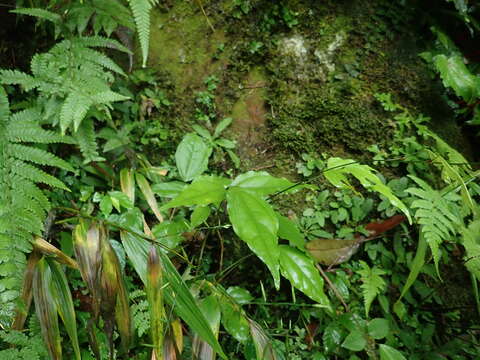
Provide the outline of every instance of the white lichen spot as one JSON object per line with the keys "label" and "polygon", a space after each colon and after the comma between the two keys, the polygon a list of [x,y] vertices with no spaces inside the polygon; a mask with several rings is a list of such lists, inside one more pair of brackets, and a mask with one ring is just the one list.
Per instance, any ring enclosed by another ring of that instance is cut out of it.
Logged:
{"label": "white lichen spot", "polygon": [[300,63],[304,62],[307,55],[307,49],[305,45],[305,41],[303,37],[296,35],[289,38],[283,39],[280,45],[281,47],[281,51],[286,55],[290,55],[295,57]]}
{"label": "white lichen spot", "polygon": [[315,56],[318,60],[326,69],[330,73],[335,70],[335,65],[333,61],[333,58],[336,50],[342,46],[346,39],[346,35],[343,31],[336,34],[336,35],[334,40],[328,45],[326,49],[322,50],[316,49],[314,53]]}

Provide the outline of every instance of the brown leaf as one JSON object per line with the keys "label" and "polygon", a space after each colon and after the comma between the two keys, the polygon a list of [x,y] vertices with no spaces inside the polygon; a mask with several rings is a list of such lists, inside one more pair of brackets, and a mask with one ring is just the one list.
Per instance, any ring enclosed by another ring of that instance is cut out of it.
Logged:
{"label": "brown leaf", "polygon": [[317,239],[306,243],[305,247],[314,259],[320,263],[328,266],[335,265],[348,261],[351,257],[358,249],[360,245],[364,240],[363,238],[353,240],[333,239]]}
{"label": "brown leaf", "polygon": [[42,238],[38,237],[35,237],[34,244],[34,248],[43,254],[49,256],[54,256],[57,261],[69,267],[74,269],[78,269],[78,265],[77,262],[53,245]]}

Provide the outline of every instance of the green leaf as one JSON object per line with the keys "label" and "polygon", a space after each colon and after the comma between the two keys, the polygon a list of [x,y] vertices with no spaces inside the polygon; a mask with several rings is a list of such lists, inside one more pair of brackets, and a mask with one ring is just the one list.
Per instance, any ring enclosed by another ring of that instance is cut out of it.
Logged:
{"label": "green leaf", "polygon": [[276,288],[278,289],[280,284],[279,269],[279,260],[280,252],[277,242],[278,220],[271,206],[265,201],[249,192],[237,187],[232,187],[227,192],[227,209],[234,231],[267,266],[272,274]]}
{"label": "green leaf", "polygon": [[352,351],[361,351],[366,347],[367,343],[366,339],[364,334],[357,330],[353,330],[347,337],[344,341],[341,346]]}
{"label": "green leaf", "polygon": [[[173,311],[182,319],[218,353],[222,358],[226,359],[225,355],[210,327],[208,322],[203,315],[185,283],[176,269],[168,257],[162,251],[158,251],[163,267],[165,283],[170,285],[164,288],[165,300],[173,307]],[[150,244],[145,240],[128,232],[121,231],[122,242],[128,257],[132,263],[135,270],[145,285],[146,282],[147,266],[147,261]]]}
{"label": "green leaf", "polygon": [[237,303],[241,305],[250,303],[253,299],[253,297],[248,290],[245,289],[238,286],[230,286],[226,291]]}
{"label": "green leaf", "polygon": [[[211,295],[199,301],[199,307],[202,311],[204,316],[208,320],[214,335],[218,337],[221,315],[220,307],[216,296]],[[214,351],[211,346],[201,339],[195,334],[192,345],[192,353],[195,359],[210,360],[214,360],[216,356]]]}
{"label": "green leaf", "polygon": [[160,212],[157,201],[156,202],[155,196],[151,188],[149,183],[143,175],[139,173],[136,173],[135,175],[137,183],[151,209],[160,223],[163,222],[163,217]]}
{"label": "green leaf", "polygon": [[279,226],[278,233],[278,237],[282,239],[289,240],[291,246],[294,246],[302,250],[304,249],[305,245],[304,237],[294,222],[286,217],[279,214],[279,213],[275,212],[278,220]]}
{"label": "green leaf", "polygon": [[428,246],[422,231],[420,233],[418,247],[414,258],[411,264],[409,274],[405,284],[402,289],[401,294],[397,302],[398,303],[403,297],[409,289],[413,284],[418,276],[425,262],[426,251]]}
{"label": "green leaf", "polygon": [[43,257],[37,264],[36,270],[34,274],[33,283],[33,294],[37,316],[39,320],[41,329],[42,336],[46,345],[51,358],[54,360],[60,360],[62,357],[62,351],[60,333],[58,324],[57,303],[52,292],[51,271],[45,259]]}
{"label": "green leaf", "polygon": [[326,307],[330,307],[330,303],[323,290],[324,282],[313,262],[308,256],[296,249],[286,245],[280,245],[280,266],[282,275],[288,279],[294,287],[298,289],[315,301],[321,305]]}
{"label": "green leaf", "polygon": [[44,9],[38,8],[18,8],[14,10],[9,11],[13,13],[26,15],[41,18],[39,19],[44,19],[52,22],[55,24],[59,24],[62,20],[61,16],[57,14]]}
{"label": "green leaf", "polygon": [[371,337],[377,340],[380,339],[384,338],[388,335],[389,331],[389,321],[383,318],[375,318],[370,321],[367,326],[368,332]]}
{"label": "green leaf", "polygon": [[249,338],[249,324],[247,319],[243,313],[239,305],[232,302],[233,301],[224,300],[224,298],[220,298],[219,301],[221,309],[222,315],[221,322],[226,331],[238,341],[242,343],[246,342]]}
{"label": "green leaf", "polygon": [[336,321],[332,321],[326,327],[322,336],[323,344],[326,353],[330,353],[334,351],[341,343],[342,335],[340,328],[340,324]]}
{"label": "green leaf", "polygon": [[113,205],[119,213],[121,211],[121,207],[128,209],[129,209],[133,208],[133,204],[129,197],[124,193],[119,191],[111,191],[108,193],[112,201]]}
{"label": "green leaf", "polygon": [[176,164],[181,178],[185,181],[191,181],[197,176],[202,174],[208,167],[208,160],[212,152],[212,148],[203,141],[202,138],[195,134],[191,133],[185,136],[177,148],[175,155]]}
{"label": "green leaf", "polygon": [[189,185],[174,199],[162,206],[162,209],[166,209],[179,206],[206,205],[213,204],[217,205],[225,198],[226,188],[230,182],[228,179],[216,176],[200,176]]}
{"label": "green leaf", "polygon": [[214,133],[213,138],[218,138],[223,131],[232,123],[233,119],[228,117],[229,118],[224,118],[223,120],[219,122],[215,129]]}
{"label": "green leaf", "polygon": [[102,199],[99,204],[100,209],[103,215],[106,217],[112,212],[112,201],[110,197],[111,196],[103,196]]}
{"label": "green leaf", "polygon": [[52,287],[54,298],[58,312],[64,324],[72,345],[77,360],[81,359],[78,339],[77,335],[76,316],[71,293],[68,284],[67,278],[64,272],[56,261],[48,260],[47,261],[51,270]]}
{"label": "green leaf", "polygon": [[331,157],[327,163],[327,169],[324,173],[324,175],[332,184],[338,188],[350,188],[352,187],[347,177],[347,175],[351,174],[367,189],[375,191],[381,194],[390,200],[391,204],[403,212],[407,217],[411,225],[412,221],[411,216],[407,207],[399,198],[394,195],[392,191],[387,185],[383,184],[380,178],[374,174],[374,169],[367,165],[360,164],[350,159],[346,159]]}
{"label": "green leaf", "polygon": [[465,65],[463,58],[460,54],[455,54],[448,56],[444,54],[440,54],[433,58],[434,64],[436,68],[439,72],[445,87],[450,87],[453,89],[457,96],[461,97],[468,103],[474,100],[479,95],[478,92],[480,81]]}
{"label": "green leaf", "polygon": [[383,360],[406,360],[406,359],[401,352],[389,346],[384,344],[380,344],[379,349],[380,355],[380,359]]}
{"label": "green leaf", "polygon": [[476,220],[471,222],[467,228],[463,229],[462,234],[462,244],[464,247],[466,252],[465,257],[465,265],[472,275],[473,274],[480,282],[480,220]]}
{"label": "green leaf", "polygon": [[186,186],[186,184],[182,182],[178,181],[171,181],[173,182],[168,182],[153,184],[152,187],[153,192],[162,197],[170,198],[174,198],[178,196]]}
{"label": "green leaf", "polygon": [[135,202],[135,186],[134,171],[131,169],[123,168],[120,172],[120,183],[122,192],[126,194],[130,200],[133,205]]}
{"label": "green leaf", "polygon": [[277,178],[272,176],[266,172],[260,172],[250,171],[240,175],[231,183],[230,187],[237,187],[242,189],[258,196],[264,196],[280,191],[284,190],[295,184],[284,178]]}
{"label": "green leaf", "polygon": [[361,277],[361,281],[364,283],[361,286],[365,304],[365,312],[367,317],[368,315],[371,304],[377,295],[381,293],[385,289],[386,285],[385,280],[380,276],[386,274],[385,271],[376,267],[370,268],[364,261],[360,261],[361,270],[357,270]]}
{"label": "green leaf", "polygon": [[211,212],[211,209],[207,206],[197,206],[193,212],[192,212],[190,221],[191,225],[191,227],[196,227],[200,225],[205,222],[208,218]]}

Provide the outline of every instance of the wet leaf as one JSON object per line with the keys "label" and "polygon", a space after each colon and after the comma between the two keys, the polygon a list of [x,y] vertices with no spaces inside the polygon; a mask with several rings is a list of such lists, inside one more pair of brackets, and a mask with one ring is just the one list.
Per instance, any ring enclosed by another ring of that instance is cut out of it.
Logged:
{"label": "wet leaf", "polygon": [[380,344],[379,349],[380,355],[380,359],[383,360],[406,360],[406,359],[401,352],[389,346],[384,344]]}
{"label": "wet leaf", "polygon": [[155,215],[159,222],[163,222],[163,217],[160,212],[157,201],[156,202],[155,196],[151,188],[149,183],[143,175],[139,173],[136,173],[136,180],[138,185],[151,209]]}
{"label": "wet leaf", "polygon": [[314,259],[320,263],[328,266],[340,264],[349,260],[353,254],[357,251],[361,243],[359,240],[328,239],[316,239],[306,243],[305,247]]}
{"label": "wet leaf", "polygon": [[289,240],[290,245],[294,246],[302,250],[304,249],[305,245],[304,237],[294,222],[286,217],[276,213],[277,218],[279,223],[278,236],[279,238]]}
{"label": "wet leaf", "polygon": [[288,180],[284,178],[277,178],[263,171],[260,172],[250,171],[237,176],[230,186],[233,187],[237,187],[243,190],[259,196],[265,196],[276,192],[285,190],[294,184]]}
{"label": "wet leaf", "polygon": [[313,262],[308,256],[296,249],[286,245],[280,245],[280,264],[282,275],[288,279],[294,287],[298,289],[308,296],[313,300],[326,307],[330,307],[330,303],[323,290],[324,282]]}
{"label": "wet leaf", "polygon": [[225,197],[226,190],[224,189],[229,185],[230,180],[224,177],[212,176],[201,176],[194,180],[192,184],[183,189],[181,193],[175,198],[166,204],[162,206],[162,209],[166,209],[181,206],[204,205],[214,204],[218,206],[218,205]]}

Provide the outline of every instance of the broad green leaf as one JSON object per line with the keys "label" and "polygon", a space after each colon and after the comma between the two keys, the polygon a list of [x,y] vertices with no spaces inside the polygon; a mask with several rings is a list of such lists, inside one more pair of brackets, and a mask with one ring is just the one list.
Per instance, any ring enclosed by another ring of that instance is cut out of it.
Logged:
{"label": "broad green leaf", "polygon": [[380,339],[384,338],[388,335],[389,331],[389,321],[383,318],[375,318],[370,321],[367,326],[368,332],[371,337],[377,340]]}
{"label": "broad green leaf", "polygon": [[139,173],[136,173],[136,180],[138,185],[151,209],[160,223],[163,222],[163,217],[160,212],[157,201],[156,202],[155,196],[151,188],[149,183],[143,175]]}
{"label": "broad green leaf", "polygon": [[358,330],[354,330],[347,336],[341,346],[345,348],[355,352],[363,350],[367,344],[367,341],[364,334]]}
{"label": "broad green leaf", "polygon": [[406,359],[401,352],[389,346],[384,344],[380,344],[379,349],[380,356],[380,360],[406,360]]}
{"label": "broad green leaf", "polygon": [[152,232],[159,243],[163,244],[169,248],[175,248],[184,240],[183,233],[187,232],[190,228],[188,222],[183,218],[181,218],[173,221],[167,220],[157,225],[152,228]]}
{"label": "broad green leaf", "polygon": [[443,54],[435,56],[433,59],[435,67],[439,72],[445,87],[449,87],[453,89],[457,96],[461,97],[468,103],[474,100],[479,94],[478,92],[480,81],[465,65],[463,58],[460,54],[453,54],[449,56]]}
{"label": "broad green leaf", "polygon": [[285,190],[294,184],[288,180],[284,178],[277,178],[272,176],[266,172],[263,171],[259,172],[254,171],[250,171],[237,176],[230,186],[235,187],[241,188],[242,190],[247,191],[258,196],[264,196],[280,191]]}
{"label": "broad green leaf", "polygon": [[256,352],[257,360],[277,360],[278,358],[277,354],[272,345],[272,341],[267,335],[262,327],[256,322],[252,320],[248,320],[250,329],[250,333],[255,347]]}
{"label": "broad green leaf", "polygon": [[332,184],[338,188],[351,188],[347,175],[352,175],[367,189],[375,191],[383,195],[390,201],[392,205],[396,207],[406,215],[411,225],[412,221],[411,216],[407,207],[399,198],[394,195],[392,191],[387,185],[383,184],[380,178],[374,174],[374,169],[367,165],[360,164],[350,159],[345,159],[333,157],[327,161],[327,170],[324,171],[324,175]]}
{"label": "broad green leaf", "polygon": [[[217,299],[214,295],[210,295],[199,302],[199,307],[208,321],[215,336],[218,337],[221,316],[220,307]],[[216,356],[215,352],[209,344],[202,340],[195,334],[193,341],[192,347],[192,351],[195,359],[208,360],[214,360]]]}
{"label": "broad green leaf", "polygon": [[228,179],[216,176],[200,176],[189,185],[174,199],[162,206],[162,209],[166,209],[181,206],[204,205],[213,204],[217,205],[225,198],[226,188],[230,182]]}
{"label": "broad green leaf", "polygon": [[225,118],[218,123],[215,129],[213,137],[216,138],[218,138],[223,131],[232,123],[233,119],[228,117],[226,118]]}
{"label": "broad green leaf", "polygon": [[397,302],[398,303],[403,297],[409,289],[413,284],[418,276],[425,262],[426,251],[428,246],[422,231],[420,231],[419,238],[419,242],[417,248],[415,256],[411,264],[409,274],[405,284],[402,289],[401,294]]}
{"label": "broad green leaf", "polygon": [[[165,283],[170,285],[164,288],[165,299],[172,307],[174,312],[182,319],[203,339],[210,344],[215,351],[223,358],[226,359],[222,349],[219,344],[210,327],[186,285],[177,270],[168,257],[162,251],[158,251],[163,267]],[[151,245],[144,239],[125,231],[121,231],[122,242],[129,259],[132,263],[135,270],[144,284],[146,283],[147,265],[148,253]]]}
{"label": "broad green leaf", "polygon": [[304,250],[305,246],[304,236],[302,234],[295,223],[291,220],[286,217],[279,214],[279,213],[275,212],[278,220],[279,226],[278,233],[278,237],[282,239],[288,240],[291,246],[295,246],[301,250]]}
{"label": "broad green leaf", "polygon": [[149,304],[150,320],[150,331],[152,339],[154,351],[157,359],[162,359],[164,338],[164,325],[167,321],[164,307],[163,294],[163,272],[159,257],[155,246],[151,246],[147,263],[147,274],[146,291]]}
{"label": "broad green leaf", "polygon": [[230,286],[226,291],[237,303],[241,305],[250,303],[253,299],[253,297],[248,290],[238,286]]}
{"label": "broad green leaf", "polygon": [[208,167],[208,160],[212,152],[212,148],[203,141],[202,138],[195,134],[191,133],[185,136],[177,148],[175,155],[176,164],[181,177],[185,181],[191,181],[197,176],[202,174]]}
{"label": "broad green leaf", "polygon": [[280,284],[279,267],[279,255],[280,253],[277,241],[278,220],[271,206],[265,201],[251,193],[237,187],[232,187],[227,192],[227,208],[230,220],[233,226],[234,231],[267,266],[272,274],[276,288],[278,289]]}
{"label": "broad green leaf", "polygon": [[208,218],[211,212],[211,211],[210,207],[206,206],[197,206],[192,213],[190,219],[191,227],[196,227],[200,225],[205,222]]}
{"label": "broad green leaf", "polygon": [[131,169],[123,168],[120,172],[120,183],[122,192],[127,195],[133,205],[135,202],[135,186],[134,171]]}
{"label": "broad green leaf", "polygon": [[195,131],[199,135],[208,140],[211,140],[212,138],[212,137],[208,130],[203,127],[202,127],[198,125],[193,125],[192,127]]}
{"label": "broad green leaf", "polygon": [[42,335],[51,359],[56,360],[62,359],[62,351],[60,334],[58,322],[57,307],[52,290],[52,278],[51,271],[45,259],[43,257],[37,264],[33,280],[33,294],[35,305],[36,313],[40,323],[41,331]]}
{"label": "broad green leaf", "polygon": [[324,282],[313,262],[308,256],[296,249],[286,245],[280,245],[280,266],[282,275],[288,279],[294,287],[298,289],[308,296],[313,300],[326,307],[330,307],[330,303],[323,290]]}
{"label": "broad green leaf", "polygon": [[103,196],[102,199],[99,204],[100,210],[105,217],[107,217],[112,211],[113,207],[112,200],[110,197],[111,196],[105,195],[107,196]]}
{"label": "broad green leaf", "polygon": [[222,316],[221,320],[222,324],[226,331],[238,341],[244,344],[249,338],[249,323],[240,306],[228,299],[228,300],[223,297],[220,297],[219,300]]}
{"label": "broad green leaf", "polygon": [[119,191],[111,191],[107,193],[110,197],[113,205],[118,212],[120,212],[122,207],[126,209],[130,209],[134,206],[132,202],[128,196],[124,193]]}
{"label": "broad green leaf", "polygon": [[322,337],[324,349],[326,353],[330,353],[334,351],[339,346],[341,342],[342,336],[341,328],[339,322],[333,321],[328,324],[323,333]]}
{"label": "broad green leaf", "polygon": [[52,260],[47,260],[49,266],[51,271],[52,291],[58,312],[63,322],[73,348],[77,360],[81,359],[78,339],[77,335],[76,316],[71,293],[68,284],[68,279],[58,263]]}
{"label": "broad green leaf", "polygon": [[156,193],[158,195],[162,197],[170,198],[174,198],[178,196],[186,186],[186,184],[182,182],[178,181],[173,181],[171,182],[158,183],[153,185],[152,186],[152,191]]}

